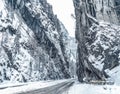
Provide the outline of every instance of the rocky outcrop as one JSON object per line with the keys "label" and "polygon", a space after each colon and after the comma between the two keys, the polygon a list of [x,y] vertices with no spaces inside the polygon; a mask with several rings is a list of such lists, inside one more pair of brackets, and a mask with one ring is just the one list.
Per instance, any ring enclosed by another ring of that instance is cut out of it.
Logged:
{"label": "rocky outcrop", "polygon": [[[109,31],[110,37],[113,33],[114,34],[116,35],[119,31],[117,33],[117,31],[112,24],[114,24],[118,25],[119,23],[119,14],[117,10],[119,8],[115,8],[116,6],[115,1],[113,0],[73,0],[74,5],[75,9],[76,21],[76,38],[78,42],[78,52],[77,69],[77,73],[79,81],[83,82],[84,78],[87,79],[85,78],[92,80],[104,80],[109,76],[105,73],[105,69],[108,68],[113,68],[119,64],[118,61],[118,56],[119,50],[117,50],[117,54],[110,50],[113,46],[106,46],[108,47],[107,50],[102,46],[105,45],[109,45],[109,43],[111,43],[107,35],[104,35],[107,34]],[[105,25],[102,25],[102,27],[100,21],[111,23],[107,26],[105,24],[107,23],[101,23]],[[116,37],[113,41],[116,43],[118,39]],[[90,47],[91,43],[95,45]],[[91,30],[90,28],[90,27],[94,27],[93,29]],[[94,59],[91,55],[91,54],[93,55],[94,53]],[[119,46],[117,45],[117,49],[119,49]],[[93,65],[98,65],[98,67],[97,67]],[[100,40],[97,41],[97,39],[102,39]],[[102,34],[103,31],[105,34]],[[109,54],[107,53],[111,53],[111,55]],[[111,29],[107,29],[110,28],[111,26]],[[115,45],[117,44],[112,43]],[[98,48],[97,43],[99,46]],[[101,56],[99,55],[104,54]],[[94,26],[95,25],[96,25],[95,28]],[[117,26],[116,26],[116,27],[120,28]],[[90,33],[92,31],[91,35]],[[100,60],[97,59],[100,58]],[[97,42],[95,42],[96,40]],[[95,46],[95,50],[94,48]],[[102,65],[102,69],[101,67]],[[96,30],[93,30],[94,29]],[[98,35],[99,34],[101,35]],[[99,56],[101,57],[98,57]]]}
{"label": "rocky outcrop", "polygon": [[0,81],[3,82],[6,80],[15,82],[17,81],[21,82],[34,81],[40,80],[55,79],[70,78],[71,76],[69,72],[69,65],[68,58],[67,54],[65,50],[67,49],[68,50],[68,54],[70,54],[70,57],[73,56],[71,50],[66,48],[67,44],[69,44],[69,40],[68,39],[66,46],[65,45],[62,40],[67,37],[69,39],[69,37],[67,34],[69,33],[64,34],[67,36],[62,36],[62,33],[67,32],[61,23],[53,13],[52,8],[52,6],[48,4],[46,0],[2,0],[1,2],[3,6],[0,8],[1,10],[0,23],[0,58]]}

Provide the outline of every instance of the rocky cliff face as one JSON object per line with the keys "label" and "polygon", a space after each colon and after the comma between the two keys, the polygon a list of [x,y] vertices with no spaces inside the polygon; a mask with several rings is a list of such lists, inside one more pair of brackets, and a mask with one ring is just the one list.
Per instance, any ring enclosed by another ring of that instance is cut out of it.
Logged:
{"label": "rocky cliff face", "polygon": [[[7,80],[8,81],[14,81],[12,82],[20,81],[18,82],[35,81],[40,80],[55,79],[70,78],[71,76],[69,72],[69,66],[68,58],[72,57],[73,56],[71,51],[71,48],[66,48],[66,47],[69,43],[69,37],[67,32],[63,25],[61,23],[53,13],[52,8],[52,6],[48,4],[46,0],[1,0],[0,3],[1,3],[0,10],[0,81],[3,82]],[[65,41],[62,40],[66,38],[68,39],[68,40],[65,45]],[[69,53],[70,57],[67,56]]]}
{"label": "rocky cliff face", "polygon": [[[115,0],[105,0],[107,1],[103,0],[93,0],[93,2],[90,2],[93,3],[94,10],[95,8],[95,14],[96,18],[100,21],[101,20],[116,24],[120,24],[119,23],[118,17],[119,18],[117,14],[117,8],[116,10],[117,5],[115,5]],[[88,5],[91,6],[92,6],[91,4]],[[116,0],[118,1],[120,0]]]}
{"label": "rocky cliff face", "polygon": [[115,7],[116,8],[114,8],[117,14],[119,21],[120,24],[120,0],[114,0],[115,4],[114,2]]}
{"label": "rocky cliff face", "polygon": [[[119,21],[119,10],[118,12],[119,6],[119,0],[73,0],[74,5],[75,9],[76,21],[76,38],[78,42],[78,52],[77,69],[77,73],[79,81],[83,82],[84,78],[88,80],[105,80],[109,75],[106,74],[105,70],[108,69],[112,69],[119,65],[119,31]],[[115,24],[117,25],[112,25]]]}

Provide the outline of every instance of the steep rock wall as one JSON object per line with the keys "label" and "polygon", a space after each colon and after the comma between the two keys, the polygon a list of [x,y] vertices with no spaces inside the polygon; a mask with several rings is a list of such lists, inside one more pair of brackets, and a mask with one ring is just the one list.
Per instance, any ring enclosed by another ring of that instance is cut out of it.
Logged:
{"label": "steep rock wall", "polygon": [[[0,64],[0,81],[3,82],[7,80],[8,81],[19,82],[36,81],[40,80],[57,79],[70,78],[71,76],[69,72],[69,68],[66,66],[69,66],[69,62],[67,62],[65,53],[63,53],[62,49],[60,42],[63,43],[60,39],[65,37],[59,37],[61,36],[61,32],[67,32],[65,31],[61,31],[65,29],[61,29],[61,26],[59,21],[55,15],[54,15],[52,10],[52,6],[48,4],[46,0],[2,0],[1,2],[2,4],[0,12],[0,45],[0,59],[1,57]],[[73,53],[69,51],[70,53],[68,54],[72,54]],[[72,49],[68,49],[66,50],[71,50]]]}
{"label": "steep rock wall", "polygon": [[[113,65],[112,64],[116,66],[116,64],[117,66],[119,61],[115,63],[116,62],[111,63],[109,62],[110,60],[111,62],[112,58],[109,58],[109,61],[107,57],[107,54],[104,54],[105,58],[104,57],[105,61],[101,62],[100,64],[102,67],[102,63],[104,67],[100,70],[100,65],[99,68],[94,66],[93,62],[89,59],[93,57],[89,57],[90,53],[94,54],[95,55],[100,55],[99,51],[102,51],[99,49],[95,49],[96,52],[95,53],[91,51],[90,50],[89,46],[86,44],[94,44],[95,40],[98,40],[95,38],[96,34],[97,33],[102,32],[102,28],[100,31],[99,28],[100,27],[95,27],[97,31],[93,33],[92,34],[90,40],[89,39],[90,27],[94,25],[94,24],[100,26],[101,26],[101,21],[110,23],[110,25],[113,29],[114,27],[111,25],[114,24],[118,25],[119,23],[119,14],[116,8],[115,0],[73,0],[74,5],[75,9],[76,23],[76,29],[75,31],[76,37],[78,44],[78,49],[77,69],[78,80],[82,82],[85,80],[83,79],[94,80],[105,80],[108,76],[105,72],[106,67],[109,68]],[[116,31],[117,29],[113,30],[112,29],[112,33],[115,33],[116,35]],[[117,58],[113,60],[118,60],[117,59],[118,57],[118,53],[117,56],[114,57]],[[109,43],[111,41],[109,40],[105,40]],[[96,64],[100,61],[96,61],[94,63]],[[103,32],[107,32],[111,30],[107,30]],[[98,58],[96,56],[93,61]],[[109,51],[111,48],[112,47],[108,47]],[[106,27],[102,26],[106,29],[108,28]],[[91,49],[93,50],[94,45]],[[102,34],[101,37],[103,37]],[[99,41],[102,42],[102,40]],[[104,41],[103,45],[105,43]],[[114,52],[111,53],[114,54]],[[109,65],[105,65],[108,64],[109,63]],[[104,22],[103,24],[105,24]],[[98,50],[98,54],[97,52]]]}

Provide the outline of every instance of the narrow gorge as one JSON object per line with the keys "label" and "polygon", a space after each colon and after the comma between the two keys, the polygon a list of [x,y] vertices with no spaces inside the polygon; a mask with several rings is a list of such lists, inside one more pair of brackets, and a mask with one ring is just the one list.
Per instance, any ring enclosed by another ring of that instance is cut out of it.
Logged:
{"label": "narrow gorge", "polygon": [[111,80],[119,84],[120,78],[118,75],[120,75],[120,0],[72,0],[73,2],[75,15],[76,16],[72,15],[75,21],[75,38],[70,36],[69,37],[69,33],[64,25],[58,17],[53,12],[53,7],[45,0],[0,0],[1,5],[0,8],[0,83],[9,82],[31,82],[43,80],[53,80],[74,78],[78,78],[79,82],[99,81],[106,81]]}

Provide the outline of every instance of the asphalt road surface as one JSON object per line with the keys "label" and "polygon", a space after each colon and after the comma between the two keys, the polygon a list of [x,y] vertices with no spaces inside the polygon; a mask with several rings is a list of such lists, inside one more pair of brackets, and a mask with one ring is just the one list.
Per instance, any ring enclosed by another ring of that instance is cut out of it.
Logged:
{"label": "asphalt road surface", "polygon": [[72,84],[73,86],[74,80],[69,80],[64,82],[63,82],[55,85],[43,88],[42,88],[35,90],[25,92],[17,93],[18,94],[61,94],[65,91],[69,89],[70,86],[71,88]]}

